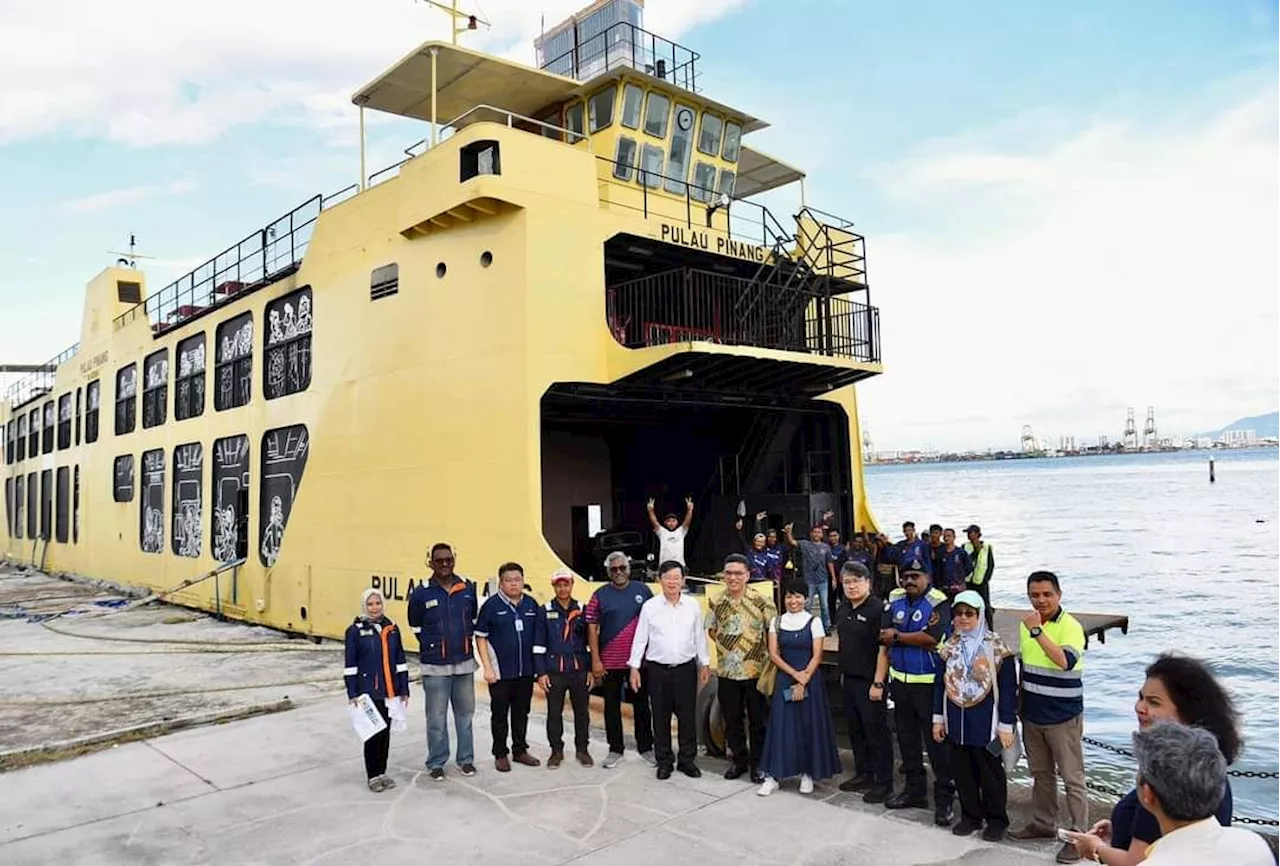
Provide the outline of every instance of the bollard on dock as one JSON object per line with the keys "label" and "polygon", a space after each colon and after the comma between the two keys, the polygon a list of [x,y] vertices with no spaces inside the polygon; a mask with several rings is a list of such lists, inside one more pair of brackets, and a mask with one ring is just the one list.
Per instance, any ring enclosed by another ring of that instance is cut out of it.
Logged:
{"label": "bollard on dock", "polygon": [[1209,479],[1210,483],[1214,483],[1215,479],[1214,458],[1209,458]]}

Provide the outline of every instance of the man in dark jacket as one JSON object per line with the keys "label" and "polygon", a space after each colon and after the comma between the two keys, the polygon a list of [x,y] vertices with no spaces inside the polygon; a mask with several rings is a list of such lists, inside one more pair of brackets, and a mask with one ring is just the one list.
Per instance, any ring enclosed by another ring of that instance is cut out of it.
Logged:
{"label": "man in dark jacket", "polygon": [[[478,652],[485,679],[489,686],[493,751],[496,769],[501,772],[510,772],[511,761],[532,767],[540,765],[540,760],[528,753],[527,728],[535,676],[534,658],[539,608],[532,596],[524,593],[524,572],[518,563],[508,562],[499,567],[499,591],[488,598],[478,615],[475,631]],[[510,759],[507,744],[508,728],[511,736]]]}
{"label": "man in dark jacket", "polygon": [[534,647],[534,665],[538,684],[547,697],[547,736],[552,751],[548,763],[548,769],[556,769],[563,761],[563,717],[564,699],[567,692],[573,709],[576,758],[582,766],[592,766],[594,762],[589,752],[589,696],[590,660],[586,640],[586,623],[582,607],[572,596],[574,576],[568,569],[560,568],[553,573],[551,581],[555,596],[542,607],[538,619]]}

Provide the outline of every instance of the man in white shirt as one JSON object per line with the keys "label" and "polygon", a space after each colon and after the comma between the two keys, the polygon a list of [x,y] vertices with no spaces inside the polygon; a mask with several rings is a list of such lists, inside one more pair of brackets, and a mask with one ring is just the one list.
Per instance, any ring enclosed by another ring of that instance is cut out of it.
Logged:
{"label": "man in white shirt", "polygon": [[647,512],[653,530],[659,541],[658,563],[673,561],[686,566],[684,543],[693,519],[694,507],[692,497],[685,497],[686,511],[683,523],[672,513],[668,513],[659,523],[655,511],[655,499],[649,498],[647,502]]}
{"label": "man in white shirt", "polygon": [[[670,779],[674,768],[695,779],[702,774],[696,764],[697,738],[695,711],[697,690],[709,680],[709,651],[700,608],[696,600],[684,593],[684,568],[678,561],[666,560],[659,567],[662,594],[646,601],[641,609],[628,662],[632,689],[638,691],[641,686],[641,664],[648,670],[648,688],[652,711],[654,748],[658,780]],[[671,738],[671,718],[673,711],[678,721],[679,756],[673,756]]]}
{"label": "man in white shirt", "polygon": [[1144,864],[1151,866],[1200,866],[1204,864],[1231,864],[1235,866],[1273,866],[1275,861],[1266,842],[1254,832],[1236,827],[1222,827],[1214,816],[1226,785],[1227,765],[1214,736],[1203,729],[1162,721],[1133,735],[1135,759],[1138,765],[1137,790],[1140,803],[1158,820],[1162,837],[1148,849]]}

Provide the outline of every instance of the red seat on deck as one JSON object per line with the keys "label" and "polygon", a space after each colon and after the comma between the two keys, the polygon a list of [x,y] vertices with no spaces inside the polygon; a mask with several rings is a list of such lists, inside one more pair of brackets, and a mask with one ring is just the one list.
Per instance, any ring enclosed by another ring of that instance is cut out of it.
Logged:
{"label": "red seat on deck", "polygon": [[217,294],[225,294],[229,295],[237,293],[245,288],[245,284],[239,281],[226,281],[217,285],[213,291]]}

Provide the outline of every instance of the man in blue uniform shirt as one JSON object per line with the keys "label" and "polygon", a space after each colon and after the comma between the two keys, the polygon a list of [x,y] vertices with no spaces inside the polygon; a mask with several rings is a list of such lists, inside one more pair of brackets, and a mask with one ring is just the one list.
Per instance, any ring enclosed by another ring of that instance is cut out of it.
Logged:
{"label": "man in blue uniform shirt", "polygon": [[905,521],[902,526],[904,538],[897,546],[898,550],[899,563],[913,559],[919,561],[925,569],[924,573],[932,577],[932,555],[928,543],[917,535],[914,521]]}
{"label": "man in blue uniform shirt", "polygon": [[592,766],[594,762],[588,750],[589,738],[589,714],[590,660],[586,640],[586,622],[581,605],[571,596],[575,577],[567,568],[554,571],[551,580],[554,598],[546,603],[540,612],[534,648],[534,662],[539,684],[547,698],[547,734],[551,752],[547,768],[556,769],[563,761],[563,704],[567,692],[573,709],[576,757],[581,766]]}
{"label": "man in blue uniform shirt", "polygon": [[[490,694],[493,749],[496,770],[509,773],[512,761],[528,766],[539,766],[541,761],[528,753],[527,730],[535,675],[534,654],[539,609],[535,600],[524,592],[524,573],[519,563],[509,562],[499,567],[499,592],[490,597],[481,609],[475,627],[478,652]],[[509,725],[511,740],[510,759],[507,743]]]}
{"label": "man in blue uniform shirt", "polygon": [[880,643],[888,648],[895,727],[906,780],[905,790],[890,797],[885,804],[889,809],[928,808],[927,777],[924,765],[922,743],[927,750],[935,778],[934,791],[935,824],[949,827],[953,818],[952,804],[954,792],[949,763],[949,747],[932,739],[932,727],[934,683],[942,668],[937,652],[938,644],[950,629],[950,608],[944,593],[930,586],[927,559],[917,556],[904,557],[899,569],[902,586],[891,593],[882,621]]}

